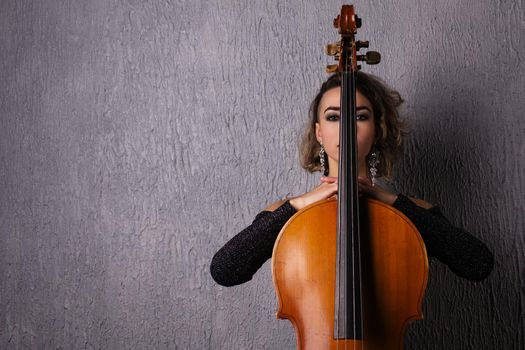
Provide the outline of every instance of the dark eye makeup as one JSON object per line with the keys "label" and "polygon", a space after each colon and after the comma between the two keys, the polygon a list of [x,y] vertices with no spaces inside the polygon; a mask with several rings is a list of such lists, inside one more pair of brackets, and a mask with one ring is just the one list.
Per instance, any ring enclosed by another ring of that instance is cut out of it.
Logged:
{"label": "dark eye makeup", "polygon": [[[325,116],[325,120],[332,122],[339,121],[339,114],[329,114]],[[365,121],[369,119],[369,114],[367,113],[358,113],[356,117],[356,120],[359,121]]]}

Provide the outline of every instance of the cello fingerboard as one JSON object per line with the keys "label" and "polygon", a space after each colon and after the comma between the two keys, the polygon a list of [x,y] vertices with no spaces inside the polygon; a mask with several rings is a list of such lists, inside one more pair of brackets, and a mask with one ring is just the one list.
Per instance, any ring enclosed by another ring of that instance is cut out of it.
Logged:
{"label": "cello fingerboard", "polygon": [[362,322],[361,271],[359,209],[359,203],[357,179],[357,165],[355,93],[355,72],[342,72],[340,132],[339,153],[340,160],[348,160],[339,162],[339,174],[337,234],[336,274],[334,310],[334,339],[354,339],[359,340],[363,338]]}

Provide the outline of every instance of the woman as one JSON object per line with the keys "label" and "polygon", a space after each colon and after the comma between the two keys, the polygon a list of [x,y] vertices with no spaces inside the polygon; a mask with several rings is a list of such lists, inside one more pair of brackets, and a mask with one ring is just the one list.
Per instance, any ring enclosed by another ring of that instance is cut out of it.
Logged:
{"label": "woman", "polygon": [[[359,71],[356,78],[357,143],[358,159],[358,177],[360,194],[369,196],[390,205],[404,213],[415,225],[423,238],[429,257],[434,257],[444,263],[458,276],[475,281],[482,280],[488,276],[493,266],[493,255],[482,242],[467,232],[454,226],[443,216],[438,207],[434,207],[425,201],[409,198],[401,194],[397,195],[375,183],[380,175],[388,179],[391,175],[393,163],[400,150],[404,131],[397,109],[402,102],[400,95],[387,87],[379,79]],[[301,144],[301,164],[309,172],[322,171],[321,183],[311,191],[296,197],[274,203],[257,215],[253,223],[227,242],[213,257],[210,270],[215,282],[225,286],[233,286],[250,280],[257,270],[271,257],[274,243],[281,229],[294,213],[314,202],[331,197],[337,193],[337,180],[339,148],[339,114],[341,82],[338,74],[334,74],[324,83],[310,107],[309,115],[310,122]]]}

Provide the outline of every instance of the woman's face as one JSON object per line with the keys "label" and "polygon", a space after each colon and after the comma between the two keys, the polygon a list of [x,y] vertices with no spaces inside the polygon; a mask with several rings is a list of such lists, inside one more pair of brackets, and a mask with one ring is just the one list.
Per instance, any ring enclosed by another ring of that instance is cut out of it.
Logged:
{"label": "woman's face", "polygon": [[[340,98],[341,88],[337,87],[326,91],[320,100],[318,114],[318,123],[316,123],[316,137],[318,141],[323,144],[329,160],[329,176],[337,176],[338,169],[339,149],[339,127],[340,105]],[[356,91],[357,133],[357,142],[358,162],[359,176],[367,176],[367,156],[370,152],[375,140],[375,126],[374,115],[371,103],[367,98],[358,91]]]}

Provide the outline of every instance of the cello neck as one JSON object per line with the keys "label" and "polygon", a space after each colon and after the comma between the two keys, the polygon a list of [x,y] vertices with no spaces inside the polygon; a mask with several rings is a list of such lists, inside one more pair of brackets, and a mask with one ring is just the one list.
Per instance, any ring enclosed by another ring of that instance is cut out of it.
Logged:
{"label": "cello neck", "polygon": [[355,13],[352,5],[343,5],[341,12],[334,20],[334,27],[338,28],[341,35],[341,41],[327,46],[327,53],[336,57],[339,61],[338,65],[329,66],[327,71],[338,71],[341,78],[341,93],[339,127],[338,203],[336,253],[336,276],[334,318],[334,339],[354,339],[359,340],[363,338],[361,258],[358,183],[357,136],[356,117],[356,78],[358,69],[357,60],[363,60],[374,64],[379,62],[379,54],[375,52],[372,56],[377,60],[368,60],[369,54],[357,56],[357,51],[363,47],[369,47],[367,42],[355,41],[355,35],[361,24],[361,20]]}

